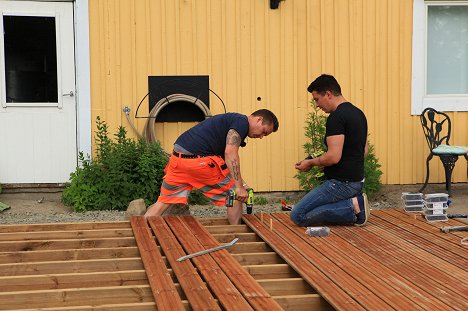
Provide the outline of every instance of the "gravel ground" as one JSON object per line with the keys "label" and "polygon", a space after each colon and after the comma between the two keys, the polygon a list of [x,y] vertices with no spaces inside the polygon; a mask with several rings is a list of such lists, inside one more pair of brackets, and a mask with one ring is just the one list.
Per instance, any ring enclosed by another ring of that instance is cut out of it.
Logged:
{"label": "gravel ground", "polygon": [[[60,194],[52,198],[47,197],[37,200],[37,192],[34,196],[22,195],[23,196],[3,194],[0,195],[0,201],[12,207],[0,213],[0,224],[53,223],[88,222],[113,221],[124,221],[128,219],[128,214],[124,211],[96,211],[81,213],[76,213],[59,202]],[[370,201],[371,209],[378,209],[403,207],[403,203],[401,197],[401,193],[405,191],[416,191],[420,185],[385,185]],[[174,208],[167,214],[176,215],[191,215],[201,218],[226,218],[226,208],[212,205],[194,205],[196,206]],[[267,198],[268,204],[254,206],[254,213],[265,212],[263,213],[281,212],[281,205],[278,198],[283,198],[289,203],[295,203],[304,193],[297,193],[280,193],[256,194]],[[452,205],[449,208],[448,213],[468,213],[468,184],[464,183],[453,185]],[[443,185],[437,184],[435,185],[429,185],[426,193],[430,193],[443,192],[444,188]]]}

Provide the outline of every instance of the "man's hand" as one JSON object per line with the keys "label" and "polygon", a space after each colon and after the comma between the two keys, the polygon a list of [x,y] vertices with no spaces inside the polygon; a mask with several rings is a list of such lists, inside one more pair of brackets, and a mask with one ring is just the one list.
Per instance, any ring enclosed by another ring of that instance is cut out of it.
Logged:
{"label": "man's hand", "polygon": [[239,187],[236,187],[235,192],[236,190],[236,200],[240,201],[241,202],[246,203],[248,198],[248,192],[247,192],[245,187],[243,186]]}
{"label": "man's hand", "polygon": [[311,169],[313,165],[311,160],[303,160],[301,161],[296,163],[295,166],[296,169],[302,172],[306,172],[310,170]]}

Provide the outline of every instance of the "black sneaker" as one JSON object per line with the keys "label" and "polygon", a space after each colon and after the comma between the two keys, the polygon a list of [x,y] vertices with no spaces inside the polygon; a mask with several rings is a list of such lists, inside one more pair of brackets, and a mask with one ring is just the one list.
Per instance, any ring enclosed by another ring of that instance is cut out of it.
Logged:
{"label": "black sneaker", "polygon": [[356,216],[356,221],[354,225],[357,226],[362,226],[366,224],[370,213],[368,203],[367,195],[364,193],[357,195],[358,204],[359,204],[360,211]]}

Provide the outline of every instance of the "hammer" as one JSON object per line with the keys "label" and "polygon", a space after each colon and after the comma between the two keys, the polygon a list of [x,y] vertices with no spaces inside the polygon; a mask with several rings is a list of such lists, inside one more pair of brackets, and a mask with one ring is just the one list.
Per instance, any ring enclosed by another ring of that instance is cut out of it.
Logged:
{"label": "hammer", "polygon": [[466,226],[445,226],[441,228],[440,229],[441,232],[448,233],[456,231],[468,231],[468,225]]}

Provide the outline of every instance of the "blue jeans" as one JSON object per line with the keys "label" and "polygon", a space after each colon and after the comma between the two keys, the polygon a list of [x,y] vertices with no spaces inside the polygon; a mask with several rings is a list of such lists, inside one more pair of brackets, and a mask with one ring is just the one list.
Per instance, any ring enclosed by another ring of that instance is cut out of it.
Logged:
{"label": "blue jeans", "polygon": [[345,182],[334,179],[330,179],[312,190],[308,193],[296,204],[291,212],[290,216],[293,222],[300,226],[308,226],[320,224],[351,224],[355,223],[356,219],[352,198],[361,192],[363,184],[361,181],[355,182]]}

